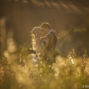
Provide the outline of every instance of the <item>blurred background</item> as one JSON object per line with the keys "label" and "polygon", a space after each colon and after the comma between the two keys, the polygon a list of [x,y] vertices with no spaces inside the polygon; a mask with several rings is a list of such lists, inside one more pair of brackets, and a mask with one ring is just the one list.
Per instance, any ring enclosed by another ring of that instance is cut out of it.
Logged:
{"label": "blurred background", "polygon": [[0,0],[0,47],[1,45],[0,49],[5,49],[6,41],[8,37],[13,36],[14,40],[20,45],[24,45],[25,44],[30,46],[31,44],[31,31],[34,26],[37,26],[43,22],[47,22],[48,21],[51,25],[51,27],[57,31],[58,41],[57,48],[62,56],[66,56],[70,50],[74,48],[79,56],[83,54],[84,50],[86,50],[88,55],[89,55],[89,38],[88,40],[89,32],[89,1],[87,0]]}

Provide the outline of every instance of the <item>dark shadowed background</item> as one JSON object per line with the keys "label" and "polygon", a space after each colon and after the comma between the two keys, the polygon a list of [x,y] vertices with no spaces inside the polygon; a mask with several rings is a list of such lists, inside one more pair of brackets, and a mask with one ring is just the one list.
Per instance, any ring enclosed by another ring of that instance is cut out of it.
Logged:
{"label": "dark shadowed background", "polygon": [[89,46],[89,1],[87,0],[0,0],[0,19],[5,18],[6,20],[6,32],[10,31],[8,30],[13,30],[14,34],[14,38],[16,39],[19,44],[25,44],[23,43],[30,45],[30,39],[31,41],[30,33],[32,29],[34,26],[38,26],[41,23],[47,21],[51,24],[51,27],[55,29],[59,35],[58,45],[58,48],[62,54],[65,54],[70,50],[74,48],[81,52],[84,52],[81,50],[87,50],[88,54]]}

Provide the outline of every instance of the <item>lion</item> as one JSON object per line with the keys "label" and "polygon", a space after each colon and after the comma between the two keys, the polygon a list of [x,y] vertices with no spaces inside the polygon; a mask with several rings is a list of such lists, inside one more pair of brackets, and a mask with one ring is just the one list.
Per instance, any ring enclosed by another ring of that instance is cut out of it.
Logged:
{"label": "lion", "polygon": [[55,50],[57,41],[56,32],[55,30],[51,28],[49,23],[47,22],[45,23],[43,23],[39,26],[33,28],[32,31],[32,48],[35,52],[35,60],[37,60],[41,58],[42,60],[43,58],[43,61],[47,62],[45,63],[49,63],[49,64],[54,62],[55,60]]}

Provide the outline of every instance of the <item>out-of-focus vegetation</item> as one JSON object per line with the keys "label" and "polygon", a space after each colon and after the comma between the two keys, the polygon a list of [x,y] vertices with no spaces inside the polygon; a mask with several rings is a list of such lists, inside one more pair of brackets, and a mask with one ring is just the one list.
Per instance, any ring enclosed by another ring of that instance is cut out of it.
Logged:
{"label": "out-of-focus vegetation", "polygon": [[[0,22],[4,24],[2,25],[1,26],[0,32],[1,31],[1,29],[3,34],[0,33],[0,43],[1,41],[0,48],[1,55],[0,53],[0,89],[80,89],[88,87],[89,83],[89,63],[89,58],[87,55],[87,51],[86,49],[82,55],[83,56],[78,56],[78,54],[76,52],[75,48],[67,52],[68,55],[65,57],[61,56],[62,52],[60,54],[60,51],[58,56],[58,53],[55,59],[57,61],[51,65],[49,65],[42,61],[37,62],[39,63],[34,64],[32,60],[34,56],[34,54],[29,54],[28,47],[24,46],[20,47],[17,47],[17,46],[12,35],[14,35],[11,33],[9,34],[6,39],[4,32],[6,28],[5,29],[4,19]],[[61,35],[59,33],[59,38],[60,42],[58,42],[58,43],[59,48],[61,48],[66,47],[62,45],[68,42],[72,41],[72,37],[71,32],[62,32]],[[5,43],[2,42],[1,37],[5,37],[3,38],[7,40],[4,40]],[[80,32],[80,30],[78,29],[77,29],[73,31]],[[5,47],[1,46],[4,44],[7,43],[6,45],[8,45]],[[61,50],[63,50],[64,51],[66,51],[65,48]],[[85,31],[84,29],[81,31]],[[79,42],[80,44],[83,42]],[[72,42],[71,42],[71,43],[75,44]],[[80,50],[79,50],[80,52],[82,51]],[[67,49],[69,49],[68,47]]]}
{"label": "out-of-focus vegetation", "polygon": [[[67,58],[64,58],[60,56],[60,55],[56,57],[56,62],[52,65],[48,65],[41,61],[39,63],[35,64],[32,62],[33,54],[29,54],[28,49],[26,47],[22,47],[19,52],[19,53],[17,52],[18,55],[17,56],[15,51],[15,53],[10,53],[6,51],[3,57],[1,58],[0,59],[0,89],[80,89],[84,88],[84,85],[88,85],[89,83],[89,78],[88,80],[89,74],[89,62],[88,64],[89,58],[88,59],[85,53],[81,59],[81,57],[77,58],[76,59],[74,52],[74,48],[70,53]],[[9,57],[7,56],[12,55]]]}

